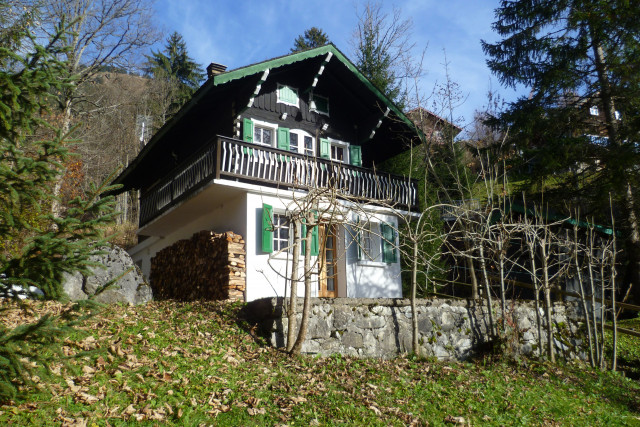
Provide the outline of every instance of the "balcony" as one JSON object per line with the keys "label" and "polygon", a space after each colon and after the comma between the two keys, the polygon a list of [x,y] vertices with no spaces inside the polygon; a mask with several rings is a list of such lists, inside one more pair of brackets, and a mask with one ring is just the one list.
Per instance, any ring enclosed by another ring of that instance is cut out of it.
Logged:
{"label": "balcony", "polygon": [[417,205],[417,184],[415,180],[383,173],[377,173],[372,170],[319,158],[313,158],[283,150],[252,144],[226,137],[219,136],[194,153],[157,183],[141,195],[140,204],[140,227],[144,226],[168,209],[184,200],[200,188],[210,183],[212,179],[220,179],[237,181],[283,189],[335,188],[343,198],[363,202],[395,207],[401,209],[415,209]]}

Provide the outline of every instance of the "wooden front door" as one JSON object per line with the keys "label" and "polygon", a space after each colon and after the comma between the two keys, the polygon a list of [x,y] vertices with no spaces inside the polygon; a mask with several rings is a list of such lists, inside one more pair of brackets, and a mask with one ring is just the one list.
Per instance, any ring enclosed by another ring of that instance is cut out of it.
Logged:
{"label": "wooden front door", "polygon": [[319,233],[320,241],[325,243],[323,248],[321,244],[320,259],[320,264],[321,268],[319,284],[319,297],[337,297],[338,282],[337,259],[338,261],[337,248],[337,240],[336,225],[320,225]]}

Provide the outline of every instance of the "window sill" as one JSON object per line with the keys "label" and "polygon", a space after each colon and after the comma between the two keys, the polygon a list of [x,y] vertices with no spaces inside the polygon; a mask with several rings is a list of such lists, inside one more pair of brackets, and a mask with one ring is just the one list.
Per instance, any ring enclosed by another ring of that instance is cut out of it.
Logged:
{"label": "window sill", "polygon": [[359,260],[357,263],[358,266],[369,267],[373,267],[382,268],[386,267],[391,264],[380,261]]}

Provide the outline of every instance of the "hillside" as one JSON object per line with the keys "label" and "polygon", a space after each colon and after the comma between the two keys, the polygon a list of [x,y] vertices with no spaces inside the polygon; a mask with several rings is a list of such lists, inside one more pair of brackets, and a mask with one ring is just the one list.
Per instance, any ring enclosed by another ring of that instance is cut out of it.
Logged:
{"label": "hillside", "polygon": [[[322,359],[307,356],[291,358],[277,350],[263,347],[263,342],[238,316],[240,305],[225,303],[196,303],[155,302],[140,307],[116,306],[103,308],[74,335],[64,341],[63,354],[76,356],[66,366],[56,361],[51,366],[53,374],[48,380],[44,374],[33,378],[38,390],[27,391],[20,400],[0,407],[0,425],[56,424],[71,425],[123,425],[139,421],[152,425],[163,423],[179,425],[395,425],[440,425],[464,420],[464,424],[501,425],[509,424],[538,425],[640,425],[640,384],[618,374],[598,373],[573,365],[553,366],[533,361],[510,362],[492,357],[467,363],[447,363],[403,357],[385,361],[352,359],[338,356]],[[34,319],[4,302],[3,322],[9,326]],[[34,313],[59,312],[62,307],[56,303],[33,303]],[[630,348],[639,348],[636,341]]]}

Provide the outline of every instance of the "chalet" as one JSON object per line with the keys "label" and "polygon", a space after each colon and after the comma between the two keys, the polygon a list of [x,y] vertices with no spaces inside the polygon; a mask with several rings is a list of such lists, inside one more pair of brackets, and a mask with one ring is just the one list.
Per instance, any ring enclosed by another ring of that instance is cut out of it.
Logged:
{"label": "chalet", "polygon": [[[355,197],[368,212],[366,224],[355,237],[345,224],[316,227],[314,238],[327,244],[313,247],[326,272],[314,278],[314,296],[337,297],[402,297],[400,263],[397,245],[398,210],[414,210],[417,204],[416,181],[378,171],[375,166],[407,149],[417,132],[409,119],[356,69],[334,45],[330,44],[229,71],[215,63],[208,67],[209,78],[186,105],[150,139],[136,158],[116,180],[125,190],[138,189],[140,193],[139,244],[128,251],[145,274],[149,275],[154,256],[159,251],[202,230],[231,231],[244,237],[246,254],[246,301],[272,296],[284,296],[287,288],[286,270],[291,258],[291,250],[281,250],[289,244],[291,232],[287,217],[293,198],[311,189],[335,186],[341,196],[336,203],[352,203]],[[360,221],[355,212],[347,221]]]}

